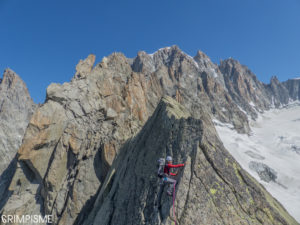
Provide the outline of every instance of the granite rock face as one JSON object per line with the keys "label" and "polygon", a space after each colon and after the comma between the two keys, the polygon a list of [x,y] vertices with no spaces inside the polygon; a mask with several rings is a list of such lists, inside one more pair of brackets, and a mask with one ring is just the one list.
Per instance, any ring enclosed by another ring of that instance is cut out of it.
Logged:
{"label": "granite rock face", "polygon": [[2,81],[0,83],[0,138],[0,174],[5,170],[10,162],[14,157],[20,145],[28,123],[33,113],[36,106],[33,102],[28,92],[26,85],[16,73],[9,69],[6,69],[4,73]]}
{"label": "granite rock face", "polygon": [[[218,67],[201,51],[193,58],[184,53],[176,45],[150,54],[140,51],[135,59],[129,59],[120,53],[113,53],[94,66],[95,56],[92,55],[78,63],[75,74],[71,82],[62,84],[51,84],[47,89],[46,102],[37,109],[31,119],[18,152],[16,170],[5,195],[5,201],[0,203],[0,213],[8,215],[22,215],[26,214],[37,215],[53,214],[54,224],[110,224],[127,215],[132,224],[149,224],[155,220],[157,224],[169,224],[172,219],[169,214],[170,202],[163,194],[160,209],[152,205],[158,203],[153,194],[158,182],[153,167],[158,157],[171,153],[178,161],[185,161],[187,165],[181,174],[178,189],[179,196],[185,196],[183,202],[177,198],[178,206],[176,211],[181,224],[197,224],[197,218],[193,217],[193,210],[197,209],[205,214],[205,224],[224,224],[223,220],[231,224],[237,221],[246,224],[256,224],[261,220],[266,220],[268,224],[297,224],[273,198],[239,167],[221,144],[211,122],[212,118],[231,124],[240,132],[246,133],[250,132],[247,113],[255,118],[257,111],[262,111],[272,107],[272,97],[277,99],[270,88],[258,81],[249,69],[230,59]],[[123,179],[136,176],[140,180],[132,180],[132,185]],[[128,190],[132,193],[126,200],[120,196]],[[231,206],[227,209],[228,217],[222,212],[227,204]],[[127,209],[127,204],[131,205],[137,212]],[[163,96],[171,96],[163,101],[159,103]],[[137,219],[138,223],[134,223],[133,218]],[[136,185],[136,193],[132,189]],[[132,164],[127,159],[133,159]]]}
{"label": "granite rock face", "polygon": [[[83,209],[90,204],[102,183],[110,166],[122,143],[134,134],[148,116],[144,98],[140,78],[131,73],[131,68],[123,54],[113,54],[104,62],[98,65],[89,73],[82,77],[82,71],[86,71],[86,65],[82,60],[77,68],[81,75],[76,74],[70,83],[61,84],[52,84],[48,87],[46,102],[37,109],[30,122],[24,137],[23,143],[18,152],[18,166],[8,190],[11,194],[3,209],[3,214],[52,214],[56,224],[73,224]],[[82,63],[84,68],[80,68]]]}
{"label": "granite rock face", "polygon": [[[9,69],[6,69],[3,75],[3,79],[0,80],[0,200],[3,196],[6,188],[14,172],[15,167],[16,163],[15,156],[21,144],[24,133],[30,119],[36,107],[31,98],[28,92],[26,85],[16,73]],[[0,204],[1,207],[1,201]]]}
{"label": "granite rock face", "polygon": [[[283,84],[285,83],[280,83],[276,76],[273,76],[271,79],[270,84],[267,86],[272,94],[272,96],[270,96],[272,100],[272,105],[275,105],[273,106],[278,107],[286,104],[289,103],[290,98],[289,89]],[[297,100],[294,96],[293,95],[293,99],[296,100]],[[292,89],[291,87],[290,89]]]}
{"label": "granite rock face", "polygon": [[280,82],[276,76],[273,76],[270,81],[270,84],[265,84],[259,81],[255,75],[245,66],[240,64],[237,60],[232,59],[228,59],[221,62],[219,68],[223,75],[225,82],[226,87],[230,95],[234,101],[241,109],[245,111],[254,119],[257,117],[257,112],[262,112],[271,108],[274,107],[278,108],[287,104],[291,101],[300,100],[300,79],[292,79],[284,82]]}
{"label": "granite rock face", "polygon": [[254,120],[257,116],[257,111],[263,111],[269,109],[271,105],[268,92],[264,84],[258,80],[254,74],[245,66],[242,65],[237,61],[233,59],[228,59],[221,62],[219,67],[221,71],[224,75],[225,81],[226,86],[235,103],[249,114]]}
{"label": "granite rock face", "polygon": [[[205,114],[199,119],[192,118],[187,110],[172,98],[168,97],[162,99],[154,113],[139,133],[127,141],[111,168],[92,208],[86,220],[78,221],[78,224],[125,225],[130,224],[134,225],[147,224],[174,224],[175,219],[178,224],[188,225],[197,224],[224,224],[228,225],[245,224],[298,224],[271,195],[246,172],[236,162],[223,146],[209,117]],[[166,194],[166,187],[159,184],[159,180],[156,175],[157,168],[154,162],[161,157],[166,157],[166,155],[173,155],[175,161],[179,163],[184,162],[186,167],[179,171],[175,205],[175,215],[173,215],[172,202],[172,197]]]}
{"label": "granite rock face", "polygon": [[289,97],[293,100],[299,100],[300,98],[300,79],[290,79],[290,80],[283,82],[283,84],[286,88],[288,91]]}
{"label": "granite rock face", "polygon": [[203,52],[198,51],[196,56],[193,58],[184,53],[176,46],[165,48],[159,50],[153,54],[148,55],[144,52],[140,52],[133,62],[132,67],[135,72],[145,74],[145,79],[154,81],[158,84],[150,88],[151,92],[158,92],[163,93],[159,96],[166,95],[171,96],[175,98],[191,112],[193,117],[198,118],[198,109],[202,108],[206,110],[219,120],[228,123],[232,123],[237,130],[241,132],[249,132],[249,127],[246,115],[233,103],[233,99],[227,91],[223,76],[217,65],[213,64],[207,56]]}

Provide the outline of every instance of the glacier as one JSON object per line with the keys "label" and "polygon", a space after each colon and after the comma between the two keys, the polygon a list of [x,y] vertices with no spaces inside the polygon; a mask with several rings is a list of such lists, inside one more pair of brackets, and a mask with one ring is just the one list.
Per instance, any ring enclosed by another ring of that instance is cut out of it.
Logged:
{"label": "glacier", "polygon": [[[215,126],[219,136],[226,148],[241,165],[246,170],[264,186],[286,209],[299,223],[300,221],[300,102],[293,102],[279,109],[272,109],[260,114],[256,120],[250,120],[251,135],[237,133],[231,125],[222,123],[214,119]],[[270,173],[270,179],[263,178]],[[254,169],[256,165],[261,165],[260,168]],[[267,168],[262,174],[263,168]]]}

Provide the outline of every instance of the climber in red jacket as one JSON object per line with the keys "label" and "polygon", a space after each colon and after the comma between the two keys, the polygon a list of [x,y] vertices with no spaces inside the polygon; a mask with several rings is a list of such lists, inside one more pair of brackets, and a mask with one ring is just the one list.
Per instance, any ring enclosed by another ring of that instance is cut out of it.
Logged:
{"label": "climber in red jacket", "polygon": [[170,172],[171,168],[177,168],[185,166],[183,165],[185,164],[181,164],[173,165],[172,162],[172,157],[167,155],[166,162],[164,169],[164,175],[165,175],[163,179],[164,183],[170,184],[169,185],[169,189],[168,187],[167,193],[170,195],[172,195],[172,188],[175,184],[176,186],[176,180],[169,177],[172,176],[176,176],[177,174],[178,173],[174,173]]}

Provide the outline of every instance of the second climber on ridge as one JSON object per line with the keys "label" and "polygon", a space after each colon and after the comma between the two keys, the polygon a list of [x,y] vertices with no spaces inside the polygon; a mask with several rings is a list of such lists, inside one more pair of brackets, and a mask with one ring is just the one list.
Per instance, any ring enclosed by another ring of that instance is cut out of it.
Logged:
{"label": "second climber on ridge", "polygon": [[177,174],[178,173],[173,173],[171,172],[171,168],[177,168],[185,166],[183,165],[185,164],[181,164],[173,165],[172,162],[172,158],[171,156],[167,156],[166,161],[166,163],[164,167],[164,173],[163,182],[169,184],[169,186],[167,192],[168,195],[172,195],[172,187],[176,185],[176,180],[169,177],[172,176],[176,176]]}

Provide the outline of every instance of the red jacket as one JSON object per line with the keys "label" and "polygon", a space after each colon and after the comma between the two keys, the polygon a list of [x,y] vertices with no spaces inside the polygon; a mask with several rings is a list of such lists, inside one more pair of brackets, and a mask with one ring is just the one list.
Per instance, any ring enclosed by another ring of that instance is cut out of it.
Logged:
{"label": "red jacket", "polygon": [[183,164],[179,164],[175,165],[171,164],[166,164],[164,168],[164,173],[170,175],[175,176],[176,174],[170,172],[170,168],[175,168],[182,167],[185,165]]}

